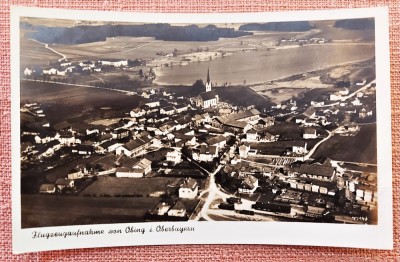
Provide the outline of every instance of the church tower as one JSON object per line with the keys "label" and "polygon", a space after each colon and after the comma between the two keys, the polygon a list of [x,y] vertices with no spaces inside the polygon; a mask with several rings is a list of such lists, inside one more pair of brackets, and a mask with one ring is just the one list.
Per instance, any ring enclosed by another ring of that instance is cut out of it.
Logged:
{"label": "church tower", "polygon": [[206,89],[206,92],[210,92],[211,90],[211,86],[212,88],[210,77],[209,70],[208,68],[207,76],[207,80],[205,85]]}

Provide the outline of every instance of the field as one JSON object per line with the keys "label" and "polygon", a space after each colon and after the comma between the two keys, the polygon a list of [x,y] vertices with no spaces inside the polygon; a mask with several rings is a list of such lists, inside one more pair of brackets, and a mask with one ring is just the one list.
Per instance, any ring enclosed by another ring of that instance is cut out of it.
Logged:
{"label": "field", "polygon": [[316,144],[322,139],[310,139],[306,140],[284,141],[279,141],[268,143],[249,143],[251,149],[255,149],[258,150],[258,154],[267,155],[282,155],[283,152],[287,149],[291,151],[293,145],[295,141],[297,142],[301,141],[302,142],[307,143],[307,150],[309,150],[313,148],[315,144]]}
{"label": "field", "polygon": [[[284,122],[282,123],[278,123],[274,125],[267,128],[268,129],[265,130],[274,135],[280,135],[281,140],[292,139],[301,139],[305,129],[307,128],[303,127],[302,127],[292,122]],[[319,127],[312,127],[317,130],[317,135],[319,135],[325,138],[328,134],[323,128]]]}
{"label": "field", "polygon": [[41,44],[31,40],[21,37],[20,46],[20,57],[21,69],[24,70],[26,66],[41,65],[47,65],[51,61],[55,62],[62,57],[46,48]]}
{"label": "field", "polygon": [[326,156],[334,160],[337,160],[351,162],[377,164],[377,152],[376,129],[376,124],[369,124],[360,126],[360,131],[354,136],[342,136],[336,135],[331,138],[320,146],[312,156],[312,158],[317,158],[322,156]]}
{"label": "field", "polygon": [[32,102],[36,102],[46,104],[44,110],[46,115],[46,119],[52,123],[56,123],[68,120],[71,122],[78,122],[81,124],[85,121],[94,121],[98,119],[103,115],[109,115],[109,117],[122,117],[132,109],[138,106],[141,98],[137,96],[128,96],[124,93],[116,91],[69,85],[40,82],[26,81],[21,81],[21,103]]}
{"label": "field", "polygon": [[226,101],[239,106],[247,106],[254,105],[261,110],[265,108],[269,107],[273,104],[268,98],[261,96],[251,89],[247,87],[243,86],[232,86],[228,87],[224,87],[215,89],[218,94],[221,101]]}
{"label": "field", "polygon": [[22,224],[22,228],[54,226],[76,225],[95,224],[119,223],[138,222],[143,222],[143,218],[147,210],[151,209],[158,203],[159,199],[146,197],[136,198],[127,197],[119,198],[100,198],[88,197],[41,195],[21,195]]}
{"label": "field", "polygon": [[99,179],[84,190],[80,195],[87,196],[147,196],[155,193],[162,192],[166,192],[170,190],[175,191],[177,187],[180,180],[179,178],[163,178],[159,177],[151,178],[127,178],[105,177],[100,177]]}

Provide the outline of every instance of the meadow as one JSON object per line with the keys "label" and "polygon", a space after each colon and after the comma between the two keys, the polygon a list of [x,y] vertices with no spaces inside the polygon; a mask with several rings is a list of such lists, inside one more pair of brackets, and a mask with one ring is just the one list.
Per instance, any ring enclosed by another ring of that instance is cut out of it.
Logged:
{"label": "meadow", "polygon": [[75,225],[96,224],[139,222],[143,222],[145,213],[154,207],[158,202],[159,198],[143,197],[139,198],[125,197],[121,198],[103,197],[105,198],[91,197],[65,196],[59,195],[55,196],[51,195],[40,195],[21,195],[22,224],[22,228]]}
{"label": "meadow", "polygon": [[335,135],[325,142],[321,144],[312,156],[312,158],[317,158],[322,156],[326,156],[334,160],[350,162],[377,164],[377,145],[376,128],[376,124],[368,124],[360,126],[360,131],[354,136],[345,136]]}

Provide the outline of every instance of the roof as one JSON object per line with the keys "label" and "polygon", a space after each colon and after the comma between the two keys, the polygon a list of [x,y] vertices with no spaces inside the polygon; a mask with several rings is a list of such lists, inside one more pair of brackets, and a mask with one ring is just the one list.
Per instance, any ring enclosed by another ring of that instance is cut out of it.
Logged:
{"label": "roof", "polygon": [[211,137],[205,141],[206,143],[207,144],[211,146],[212,145],[214,145],[221,142],[226,141],[226,138],[224,136],[220,135],[213,137]]}
{"label": "roof", "polygon": [[75,149],[79,151],[93,151],[93,146],[89,145],[85,145],[81,144],[80,145],[76,145],[73,149]]}
{"label": "roof", "polygon": [[198,95],[203,99],[201,100],[205,101],[215,99],[215,98],[217,95],[215,91],[211,91],[207,92],[203,92]]}
{"label": "roof", "polygon": [[74,180],[62,178],[60,178],[56,180],[55,184],[58,185],[68,185]]}
{"label": "roof", "polygon": [[320,165],[318,166],[329,166],[327,167],[331,166],[331,159],[329,159],[329,158],[325,156],[321,156],[321,157],[315,159],[309,164],[311,165],[316,166]]}
{"label": "roof", "polygon": [[200,154],[210,154],[215,155],[217,153],[217,149],[216,146],[208,146],[202,145],[200,149]]}
{"label": "roof", "polygon": [[233,120],[237,120],[246,118],[258,115],[261,113],[256,109],[250,109],[252,110],[247,110],[234,114],[230,115],[230,117],[229,118]]}
{"label": "roof", "polygon": [[224,125],[238,128],[243,129],[248,125],[246,124],[248,123],[239,121],[233,120],[229,120],[225,122]]}
{"label": "roof", "polygon": [[149,160],[145,158],[141,159],[135,166],[134,164],[134,168],[137,167],[144,169],[145,169],[149,166],[150,166],[152,162]]}
{"label": "roof", "polygon": [[53,184],[42,184],[40,187],[39,191],[41,192],[54,191],[55,189],[55,185]]}
{"label": "roof", "polygon": [[312,116],[315,112],[316,114],[316,111],[313,107],[309,107],[306,111],[303,112],[303,116],[304,115],[308,117]]}
{"label": "roof", "polygon": [[131,151],[148,143],[149,141],[150,140],[145,137],[141,138],[138,138],[129,142],[124,145],[125,148]]}
{"label": "roof", "polygon": [[316,175],[320,176],[329,177],[329,178],[334,174],[335,170],[333,167],[317,166],[315,166],[304,164],[299,167],[298,172],[305,174]]}
{"label": "roof", "polygon": [[106,149],[113,145],[117,144],[119,142],[115,141],[111,140],[112,141],[107,141],[99,145],[101,147],[104,149]]}
{"label": "roof", "polygon": [[305,147],[306,143],[307,142],[303,141],[297,140],[298,141],[293,141],[292,144],[292,146],[303,147]]}
{"label": "roof", "polygon": [[316,134],[316,130],[312,128],[307,128],[304,130],[304,134]]}
{"label": "roof", "polygon": [[168,106],[161,108],[161,109],[167,112],[168,111],[174,111],[175,110],[173,106]]}
{"label": "roof", "polygon": [[254,176],[250,175],[248,175],[242,182],[242,186],[243,184],[246,188],[253,189],[256,187],[256,184],[258,180]]}
{"label": "roof", "polygon": [[189,177],[189,178],[184,179],[184,180],[180,187],[183,188],[190,188],[191,190],[195,190],[195,189],[198,185],[197,181],[194,179]]}
{"label": "roof", "polygon": [[127,167],[118,167],[116,170],[116,172],[130,173],[134,173],[138,174],[137,173],[141,174],[144,173],[144,169],[133,168],[131,169]]}

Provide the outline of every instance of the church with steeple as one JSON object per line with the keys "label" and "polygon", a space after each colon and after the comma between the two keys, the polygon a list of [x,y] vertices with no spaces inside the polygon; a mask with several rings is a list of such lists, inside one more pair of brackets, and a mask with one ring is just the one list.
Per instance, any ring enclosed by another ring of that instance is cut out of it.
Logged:
{"label": "church with steeple", "polygon": [[195,99],[196,106],[199,107],[204,108],[208,108],[216,106],[219,102],[219,98],[215,91],[212,90],[212,84],[211,82],[209,69],[208,68],[207,76],[207,80],[205,84],[205,92],[200,93]]}

